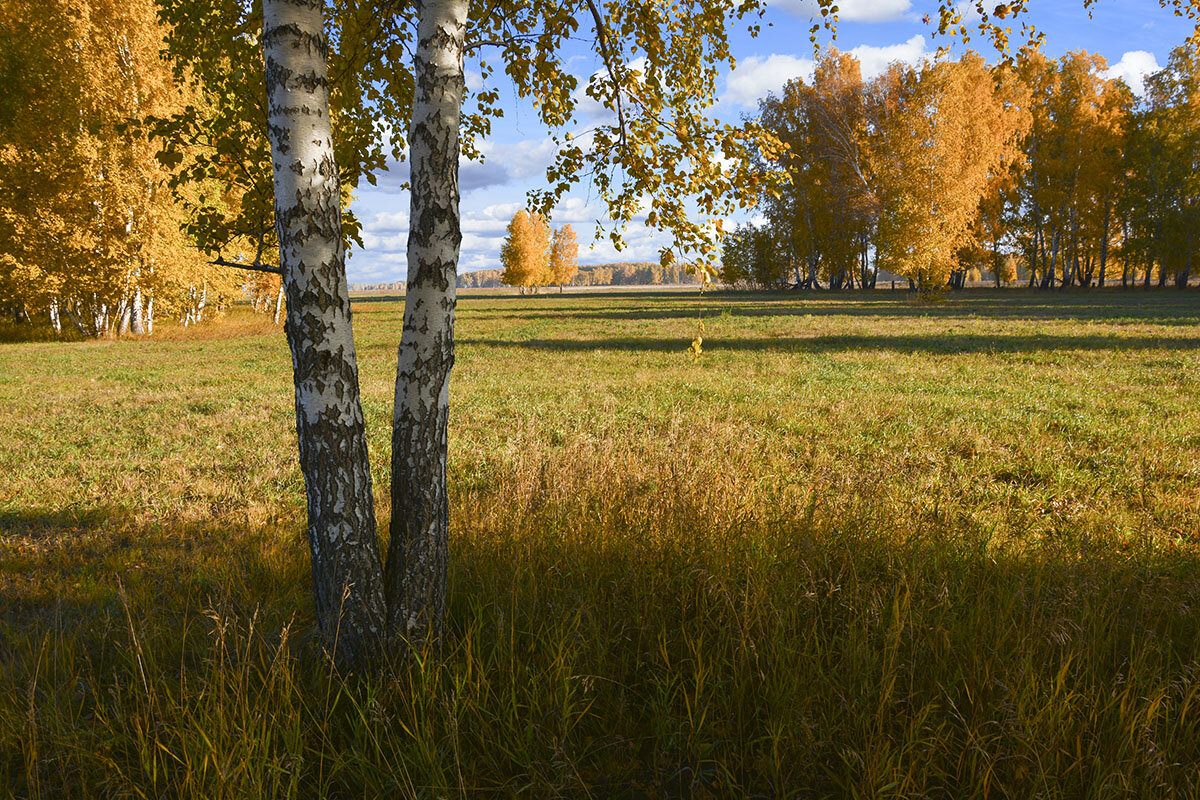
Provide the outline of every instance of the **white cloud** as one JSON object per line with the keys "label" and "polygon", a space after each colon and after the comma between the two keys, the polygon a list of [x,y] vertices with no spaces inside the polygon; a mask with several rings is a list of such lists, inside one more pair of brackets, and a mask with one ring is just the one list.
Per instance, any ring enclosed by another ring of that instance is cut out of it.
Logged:
{"label": "white cloud", "polygon": [[[590,77],[577,77],[578,85],[572,95],[575,105],[575,114],[582,119],[587,119],[593,124],[615,124],[617,118],[615,111],[592,97],[588,93],[588,89],[592,84],[611,85],[609,74],[606,69],[600,69],[593,72]],[[644,74],[647,68],[645,56],[640,56],[626,63],[626,69]]]}
{"label": "white cloud", "polygon": [[[556,147],[552,139],[548,138],[531,139],[505,144],[495,144],[485,141],[479,142],[479,150],[484,157],[483,161],[460,159],[459,174],[460,189],[464,194],[479,189],[487,189],[523,179],[542,177],[556,156]],[[408,162],[388,161],[387,171],[379,175],[375,187],[362,187],[390,193],[405,192],[404,184],[408,181],[410,166]]]}
{"label": "white cloud", "polygon": [[1158,72],[1161,68],[1152,52],[1141,50],[1125,52],[1120,60],[1102,73],[1105,78],[1121,78],[1139,96],[1144,93],[1144,78],[1148,75]]}
{"label": "white cloud", "polygon": [[[738,62],[734,70],[729,73],[722,101],[746,107],[756,106],[759,100],[771,93],[778,94],[787,82],[797,77],[811,81],[815,67],[814,60],[786,54],[773,54],[766,57],[749,57]],[[883,73],[892,62],[915,64],[933,55],[927,48],[924,36],[917,34],[906,41],[894,45],[880,46],[861,45],[848,51],[859,60],[864,80],[869,80]]]}
{"label": "white cloud", "polygon": [[492,147],[485,151],[485,156],[502,164],[510,179],[518,179],[537,178],[544,182],[546,169],[552,164],[557,152],[557,148],[553,140],[547,137],[540,139],[531,139]]}
{"label": "white cloud", "polygon": [[406,209],[388,212],[378,212],[371,220],[363,222],[363,231],[375,233],[399,230],[407,230],[409,222],[409,215]]}
{"label": "white cloud", "polygon": [[489,205],[479,211],[463,213],[461,223],[462,231],[475,233],[496,233],[504,231],[515,213],[526,205],[523,201]]}
{"label": "white cloud", "polygon": [[553,211],[552,217],[554,225],[569,224],[573,226],[590,225],[603,216],[600,209],[591,207],[582,197],[569,196],[560,201]]}
{"label": "white cloud", "polygon": [[[911,9],[911,0],[841,0],[837,4],[839,11],[838,15],[839,21],[877,23],[895,21],[906,15]],[[768,4],[782,9],[798,16],[818,18],[820,14],[818,3],[814,0],[767,0]]]}
{"label": "white cloud", "polygon": [[779,93],[788,81],[799,76],[810,80],[814,70],[814,60],[783,54],[773,54],[765,58],[751,57],[738,61],[735,69],[730,72],[726,80],[726,91],[722,99],[743,106],[754,106],[769,93]]}
{"label": "white cloud", "polygon": [[971,0],[960,0],[955,5],[955,10],[960,16],[963,24],[969,25],[973,25],[981,20],[981,15],[977,7],[976,3]]}
{"label": "white cloud", "polygon": [[925,38],[918,33],[905,42],[893,45],[879,47],[866,45],[855,47],[849,52],[860,61],[863,79],[868,80],[882,74],[891,63],[898,62],[914,65],[932,55],[926,48]]}

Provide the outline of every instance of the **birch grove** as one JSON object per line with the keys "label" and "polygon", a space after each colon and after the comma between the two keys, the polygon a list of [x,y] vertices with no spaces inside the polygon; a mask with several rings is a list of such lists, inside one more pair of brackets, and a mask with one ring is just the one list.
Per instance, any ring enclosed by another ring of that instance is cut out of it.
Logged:
{"label": "birch grove", "polygon": [[149,115],[174,113],[190,100],[158,55],[162,34],[152,0],[92,0],[37,2],[14,0],[0,11],[0,42],[7,62],[26,65],[8,76],[0,106],[0,304],[14,321],[34,320],[86,336],[153,332],[156,315],[176,315],[190,323],[220,310],[238,291],[240,277],[213,267],[182,230],[186,213],[164,186],[168,173],[155,158],[157,147],[139,120]]}
{"label": "birch grove", "polygon": [[1053,60],[1034,50],[1023,50],[1008,64],[988,68],[977,55],[912,67],[897,64],[872,81],[862,82],[854,57],[829,50],[818,62],[813,81],[794,80],[759,104],[764,125],[789,146],[780,156],[760,158],[760,169],[788,175],[783,191],[761,195],[764,224],[740,227],[725,243],[722,275],[727,282],[808,288],[873,288],[880,268],[925,289],[962,288],[970,274],[977,280],[989,271],[996,286],[1017,281],[1020,273],[1030,287],[1057,288],[1099,286],[1188,286],[1200,248],[1200,192],[1193,159],[1200,146],[1200,57],[1187,45],[1174,49],[1166,67],[1147,77],[1145,94],[1139,98],[1122,80],[1108,75],[1105,59],[1079,50]]}

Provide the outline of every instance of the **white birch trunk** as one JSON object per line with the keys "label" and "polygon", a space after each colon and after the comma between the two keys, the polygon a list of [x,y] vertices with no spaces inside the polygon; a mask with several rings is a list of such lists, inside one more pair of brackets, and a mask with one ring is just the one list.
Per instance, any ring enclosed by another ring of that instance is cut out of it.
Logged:
{"label": "white birch trunk", "polygon": [[459,209],[458,161],[460,150],[460,115],[464,92],[463,47],[468,11],[467,0],[417,0],[418,27],[414,69],[415,87],[409,142],[411,201],[407,286],[402,338],[398,353],[393,430],[391,535],[387,566],[387,587],[393,634],[404,637],[413,648],[438,637],[444,628],[447,564],[448,507],[446,469],[449,380],[454,357],[453,347],[457,265],[461,240]]}
{"label": "white birch trunk", "polygon": [[286,332],[292,356],[300,462],[306,484],[310,544],[317,618],[326,643],[340,667],[355,669],[376,658],[388,625],[378,550],[370,473],[351,324],[351,310],[345,270],[338,177],[331,132],[326,62],[328,45],[323,26],[323,0],[263,0],[263,48],[275,190],[275,215],[287,302]]}
{"label": "white birch trunk", "polygon": [[116,315],[119,321],[117,327],[117,332],[120,337],[129,333],[131,325],[131,306],[128,300],[120,302]]}
{"label": "white birch trunk", "polygon": [[277,294],[275,304],[273,320],[273,324],[279,325],[283,307],[284,293],[284,287],[282,281]]}
{"label": "white birch trunk", "polygon": [[152,335],[154,322],[154,299],[152,293],[146,303],[145,322],[145,331],[147,335]]}
{"label": "white birch trunk", "polygon": [[143,306],[144,308],[143,296],[140,287],[135,287],[133,297],[131,302],[132,306],[131,311],[131,324],[130,329],[132,334],[141,336],[145,333],[144,317]]}

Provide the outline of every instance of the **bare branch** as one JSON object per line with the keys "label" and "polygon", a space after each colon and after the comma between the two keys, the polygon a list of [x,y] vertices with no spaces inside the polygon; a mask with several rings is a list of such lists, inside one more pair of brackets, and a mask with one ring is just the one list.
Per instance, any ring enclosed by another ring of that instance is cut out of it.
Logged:
{"label": "bare branch", "polygon": [[276,267],[265,265],[260,262],[249,263],[229,261],[219,256],[209,263],[216,265],[251,271],[263,272],[280,275],[282,276],[283,272],[281,267]]}
{"label": "bare branch", "polygon": [[613,84],[618,118],[622,156],[626,150],[626,126],[621,95],[621,88],[616,78],[611,52],[608,45],[608,39],[605,24],[598,8],[593,0],[586,1],[594,19],[600,53],[608,72],[609,77]]}

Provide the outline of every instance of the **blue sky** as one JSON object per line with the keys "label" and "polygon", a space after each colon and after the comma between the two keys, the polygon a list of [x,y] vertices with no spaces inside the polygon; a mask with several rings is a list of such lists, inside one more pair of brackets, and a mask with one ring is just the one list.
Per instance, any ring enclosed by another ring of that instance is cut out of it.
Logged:
{"label": "blue sky", "polygon": [[[554,152],[547,132],[531,111],[500,83],[501,95],[509,97],[503,117],[484,146],[485,162],[463,162],[461,169],[463,240],[460,272],[496,267],[506,225],[515,211],[524,205],[525,192],[541,185]],[[1170,51],[1192,32],[1190,23],[1161,8],[1155,0],[1097,0],[1090,19],[1080,0],[1030,0],[1034,10],[1028,17],[1046,34],[1045,51],[1054,57],[1079,48],[1105,56],[1113,70],[1138,90],[1142,76],[1164,64]],[[791,77],[811,74],[813,52],[807,36],[814,0],[768,0],[770,6],[757,39],[740,29],[733,38],[736,69],[722,77],[714,117],[734,120],[755,110],[758,98],[778,89]],[[929,0],[841,0],[837,46],[858,55],[866,78],[878,73],[893,60],[912,62],[931,55],[940,42],[931,38],[932,27],[921,22],[924,14],[937,18],[937,3]],[[403,164],[380,177],[378,187],[361,186],[353,206],[364,225],[364,248],[355,248],[348,265],[349,279],[358,282],[388,282],[404,280],[409,198],[400,187],[406,171]],[[617,253],[607,239],[591,242],[600,210],[586,184],[580,184],[554,213],[553,224],[571,223],[579,235],[581,264],[656,260],[658,249],[668,240],[665,235],[636,223],[626,233],[626,248]],[[582,82],[601,66],[597,57],[590,53],[570,59]],[[986,53],[984,40],[972,42]],[[581,30],[590,30],[590,21],[583,20]]]}

